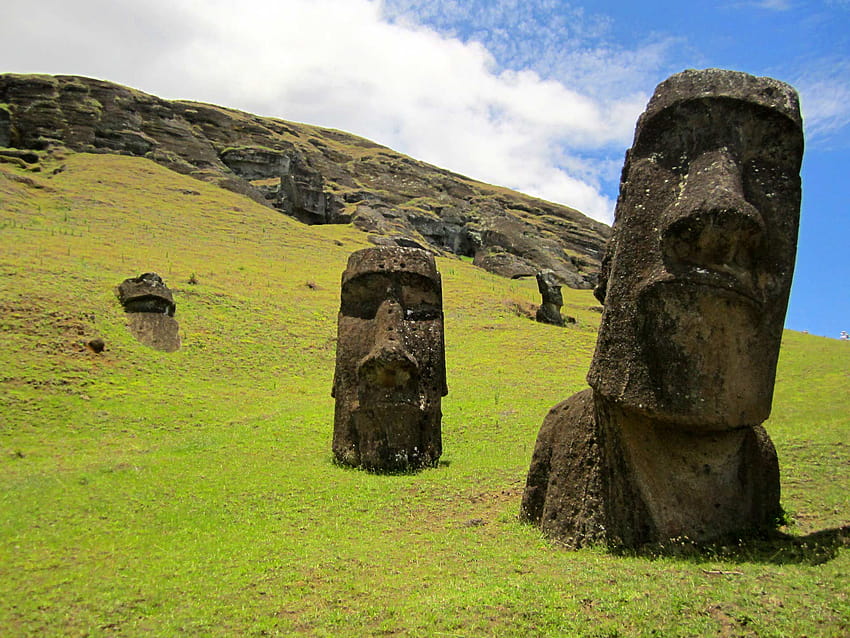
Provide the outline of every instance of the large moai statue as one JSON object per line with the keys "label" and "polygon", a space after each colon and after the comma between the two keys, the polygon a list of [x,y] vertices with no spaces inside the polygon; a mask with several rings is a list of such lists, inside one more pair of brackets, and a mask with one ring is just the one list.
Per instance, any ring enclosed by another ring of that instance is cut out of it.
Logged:
{"label": "large moai statue", "polygon": [[783,82],[736,72],[713,69],[678,73],[659,85],[637,124],[634,143],[626,155],[612,233],[595,294],[605,307],[588,379],[590,387],[553,408],[544,421],[536,443],[522,503],[521,516],[572,547],[593,543],[631,547],[678,538],[708,543],[772,529],[781,514],[779,472],[775,450],[761,423],[769,416],[781,336],[794,264],[801,192],[799,172],[804,148],[797,93]]}
{"label": "large moai statue", "polygon": [[420,249],[395,247],[376,247],[357,251],[351,255],[342,277],[336,365],[332,395],[336,398],[333,443],[333,452],[337,462],[376,471],[405,471],[436,465],[441,454],[441,397],[447,394],[444,345],[441,279],[432,255]]}

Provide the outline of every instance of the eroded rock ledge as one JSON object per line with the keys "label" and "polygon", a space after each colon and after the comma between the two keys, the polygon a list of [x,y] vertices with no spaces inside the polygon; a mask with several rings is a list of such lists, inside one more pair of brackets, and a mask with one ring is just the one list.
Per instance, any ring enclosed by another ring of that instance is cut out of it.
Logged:
{"label": "eroded rock ledge", "polygon": [[146,157],[174,170],[239,192],[308,224],[352,223],[372,236],[375,243],[423,247],[432,251],[473,257],[477,265],[507,277],[531,276],[539,270],[550,269],[564,285],[586,289],[593,286],[610,228],[570,208],[478,182],[410,158],[368,140],[338,131],[267,118],[207,104],[166,100],[106,81],[70,76],[0,74],[0,147],[36,151],[60,145],[79,152],[117,153]]}

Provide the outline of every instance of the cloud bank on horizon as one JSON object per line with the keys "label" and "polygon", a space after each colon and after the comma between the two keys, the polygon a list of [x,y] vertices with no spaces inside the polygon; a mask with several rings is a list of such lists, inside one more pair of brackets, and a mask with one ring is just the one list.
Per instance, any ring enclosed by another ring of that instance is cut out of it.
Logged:
{"label": "cloud bank on horizon", "polygon": [[[43,0],[6,6],[0,33],[0,56],[9,71],[88,75],[122,83],[165,97],[212,102],[261,114],[341,129],[361,135],[422,160],[483,180],[571,206],[595,218],[610,223],[624,148],[629,147],[636,120],[657,81],[684,67],[679,61],[703,58],[693,43],[679,33],[649,32],[639,39],[623,40],[610,16],[557,0],[248,0],[152,0],[143,3],[108,0]],[[811,61],[797,72],[810,134],[827,141],[850,126],[850,62],[841,59]],[[793,10],[793,0],[740,3],[738,9],[776,14]],[[847,1],[830,2],[846,15]],[[843,89],[823,91],[826,84]]]}

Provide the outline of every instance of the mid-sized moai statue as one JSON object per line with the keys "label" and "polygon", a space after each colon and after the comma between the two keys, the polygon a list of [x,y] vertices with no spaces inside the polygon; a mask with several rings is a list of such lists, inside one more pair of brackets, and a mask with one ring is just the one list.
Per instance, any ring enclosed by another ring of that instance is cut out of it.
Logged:
{"label": "mid-sized moai statue", "polygon": [[777,454],[762,424],[770,413],[778,354],[794,265],[801,193],[802,125],[796,91],[777,80],[717,69],[677,73],[659,85],[638,122],[633,145],[626,155],[613,229],[595,293],[604,308],[588,381],[591,387],[554,407],[545,419],[537,439],[521,507],[521,517],[540,526],[546,534],[574,547],[594,543],[632,547],[675,539],[712,542],[774,530],[781,513]]}
{"label": "mid-sized moai statue", "polygon": [[352,253],[342,277],[336,364],[332,395],[336,398],[332,451],[338,463],[376,471],[407,471],[436,465],[442,452],[441,427],[441,398],[447,394],[445,363],[441,279],[432,255],[420,249],[396,247],[374,247]]}
{"label": "mid-sized moai statue", "polygon": [[560,310],[563,305],[563,299],[560,286],[554,272],[550,270],[543,270],[536,274],[538,289],[542,297],[542,303],[536,313],[536,321],[543,323],[559,326],[565,326],[565,321],[561,314]]}

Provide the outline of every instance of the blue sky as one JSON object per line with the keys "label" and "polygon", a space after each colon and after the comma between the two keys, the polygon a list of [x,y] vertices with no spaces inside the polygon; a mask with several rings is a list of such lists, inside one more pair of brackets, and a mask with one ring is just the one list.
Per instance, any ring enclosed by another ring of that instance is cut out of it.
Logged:
{"label": "blue sky", "polygon": [[[804,197],[794,285],[786,323],[789,328],[835,337],[850,324],[850,119],[850,0],[815,2],[776,0],[692,3],[652,1],[638,3],[607,0],[593,2],[521,1],[388,0],[385,11],[396,20],[411,19],[462,40],[480,40],[494,56],[500,69],[532,69],[545,79],[554,79],[606,100],[635,92],[647,93],[666,77],[685,68],[721,67],[774,77],[790,83],[801,91],[807,130],[807,147],[803,170]],[[616,179],[601,179],[602,191],[612,199],[616,197]],[[612,157],[607,146],[588,150],[587,154],[607,162]],[[612,73],[605,67],[617,65]]]}
{"label": "blue sky", "polygon": [[635,122],[658,81],[685,68],[722,67],[775,77],[796,86],[801,95],[808,138],[803,173],[804,196],[797,265],[786,327],[832,337],[850,328],[850,233],[847,220],[850,176],[850,0],[732,0],[707,3],[527,0],[144,0],[31,0],[6,5],[0,28],[1,72],[80,74],[110,80],[169,98],[207,101],[262,114],[342,129],[374,139],[409,155],[481,179],[572,206],[593,217],[610,223],[624,151],[630,144]]}

